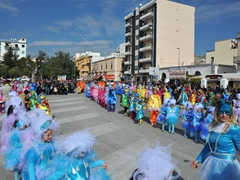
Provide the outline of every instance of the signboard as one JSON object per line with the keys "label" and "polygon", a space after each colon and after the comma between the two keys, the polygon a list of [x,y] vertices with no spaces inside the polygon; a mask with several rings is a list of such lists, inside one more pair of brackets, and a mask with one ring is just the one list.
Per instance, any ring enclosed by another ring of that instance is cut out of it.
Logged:
{"label": "signboard", "polygon": [[155,76],[159,75],[159,68],[155,67],[149,67],[149,75]]}
{"label": "signboard", "polygon": [[58,75],[57,79],[58,81],[62,81],[66,80],[66,75]]}
{"label": "signboard", "polygon": [[186,79],[186,71],[182,69],[179,69],[175,70],[169,70],[169,79]]}

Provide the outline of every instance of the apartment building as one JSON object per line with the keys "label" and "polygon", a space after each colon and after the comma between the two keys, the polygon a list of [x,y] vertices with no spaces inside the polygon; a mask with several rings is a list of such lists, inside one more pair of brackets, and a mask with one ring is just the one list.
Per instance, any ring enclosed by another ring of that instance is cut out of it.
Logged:
{"label": "apartment building", "polygon": [[76,53],[74,57],[73,58],[74,62],[75,61],[77,68],[79,71],[79,78],[85,80],[89,79],[89,77],[91,73],[92,68],[91,65],[91,61],[92,57],[100,57],[100,53],[90,52],[87,51],[86,53]]}
{"label": "apartment building", "polygon": [[13,51],[13,53],[15,53],[18,57],[18,59],[21,59],[23,56],[25,59],[26,55],[26,39],[24,38],[20,38],[19,40],[15,39],[5,40],[4,39],[0,40],[0,61],[3,61],[4,54],[8,51],[9,47],[11,47]]}
{"label": "apartment building", "polygon": [[233,58],[233,63],[236,63],[237,65],[237,72],[240,73],[240,31],[238,34],[235,42],[237,43],[236,46],[237,52],[235,56]]}
{"label": "apartment building", "polygon": [[124,56],[122,56],[118,53],[111,53],[111,54],[107,56],[103,59],[98,61],[92,62],[92,65],[94,74],[93,79],[97,80],[100,79],[108,81],[108,80],[115,81],[120,81],[120,80],[123,75],[123,66]]}
{"label": "apartment building", "polygon": [[131,13],[124,17],[126,30],[125,35],[125,47],[126,49],[124,65],[124,75],[131,77],[136,80],[147,81],[151,79],[149,72],[149,67],[155,67],[162,68],[175,66],[190,65],[194,63],[194,31],[195,9],[196,8],[171,1],[165,0],[151,0],[151,1],[137,8]]}
{"label": "apartment building", "polygon": [[237,50],[238,44],[236,39],[225,39],[227,40],[216,41],[215,44],[215,48],[216,49],[207,51],[206,56],[206,63],[211,64],[219,64],[230,65],[234,65],[233,59],[235,55],[236,56],[237,56],[238,48]]}

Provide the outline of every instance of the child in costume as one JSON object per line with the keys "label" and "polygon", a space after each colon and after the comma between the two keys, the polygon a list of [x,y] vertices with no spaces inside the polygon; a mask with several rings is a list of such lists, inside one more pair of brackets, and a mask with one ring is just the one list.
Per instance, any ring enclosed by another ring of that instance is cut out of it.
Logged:
{"label": "child in costume", "polygon": [[29,99],[27,105],[27,109],[30,110],[36,109],[36,108],[38,104],[37,97],[37,93],[36,92],[32,90],[32,91],[29,92],[29,96],[28,99]]}
{"label": "child in costume", "polygon": [[167,88],[165,88],[165,92],[163,94],[164,101],[166,99],[170,99],[171,98],[171,94],[169,93]]}
{"label": "child in costume", "polygon": [[193,111],[194,115],[193,115],[194,117],[192,123],[191,121],[190,132],[190,136],[193,137],[194,135],[195,139],[195,142],[199,142],[200,138],[200,128],[204,118],[203,110],[204,108],[202,104],[200,103],[196,103],[194,107],[194,113]]}
{"label": "child in costume", "polygon": [[166,113],[167,113],[166,109],[168,108],[170,101],[170,99],[165,99],[162,106],[161,107],[159,111],[159,113],[157,117],[157,121],[158,123],[162,123],[162,132],[164,132],[164,129],[167,122],[166,117]]}
{"label": "child in costume", "polygon": [[[131,180],[168,180],[177,179],[181,174],[180,170],[177,166],[177,162],[175,161],[171,155],[171,144],[165,147],[160,146],[158,142],[155,148],[148,148],[139,154],[138,165],[137,169],[134,171],[130,179]],[[173,171],[177,171],[177,175],[173,176]]]}
{"label": "child in costume", "polygon": [[134,120],[136,116],[135,109],[136,103],[135,99],[136,100],[135,94],[134,90],[131,94],[131,97],[129,99],[130,104],[129,111],[131,111],[130,119],[133,119]]}
{"label": "child in costume", "polygon": [[109,92],[108,90],[106,98],[108,103],[107,102],[108,106],[108,112],[112,112],[115,113],[115,106],[117,102],[117,98],[112,86],[109,88]]}
{"label": "child in costume", "polygon": [[125,89],[124,94],[122,94],[120,100],[120,104],[124,109],[124,116],[128,116],[127,113],[128,107],[129,109],[130,104],[129,100],[127,96],[128,92],[128,89]]}
{"label": "child in costume", "polygon": [[55,161],[60,162],[59,164],[65,164],[65,169],[57,165],[57,169],[55,173],[46,179],[47,180],[65,179],[68,180],[93,180],[95,179],[108,180],[112,179],[106,174],[106,172],[102,170],[98,170],[94,171],[94,175],[90,173],[90,169],[97,167],[102,167],[106,169],[108,168],[107,164],[102,160],[95,160],[95,153],[93,150],[93,146],[96,140],[94,136],[90,134],[87,130],[75,133],[70,136],[65,138],[57,143],[56,144],[57,153],[58,155]]}
{"label": "child in costume", "polygon": [[156,125],[158,113],[160,108],[162,104],[161,98],[157,93],[157,89],[154,88],[153,91],[153,93],[148,100],[147,106],[150,111],[150,121],[151,125]]}
{"label": "child in costume", "polygon": [[214,115],[213,112],[214,114],[214,107],[211,107],[209,106],[206,112],[205,117],[202,124],[201,123],[201,128],[200,128],[201,130],[200,135],[201,139],[205,140],[207,137],[209,133],[208,128],[213,119]]}
{"label": "child in costume", "polygon": [[184,137],[188,138],[187,137],[187,131],[191,130],[190,129],[190,126],[193,119],[193,109],[192,105],[190,101],[189,101],[184,104],[185,110],[184,109],[182,113],[183,119],[181,124],[184,129]]}
{"label": "child in costume", "polygon": [[176,106],[176,100],[174,99],[170,99],[169,105],[166,109],[166,118],[168,125],[168,132],[172,134],[174,134],[175,129],[175,125],[178,121],[179,115],[180,117],[179,113],[180,109]]}
{"label": "child in costume", "polygon": [[207,142],[203,149],[197,158],[192,163],[193,168],[198,168],[198,163],[203,163],[199,172],[199,180],[239,180],[240,170],[240,165],[236,157],[236,150],[240,153],[240,128],[237,124],[233,110],[230,104],[223,99],[219,99],[218,103],[215,108],[214,113],[214,117],[209,127],[209,135],[207,139]]}
{"label": "child in costume", "polygon": [[44,180],[49,176],[55,172],[54,166],[50,165],[50,161],[54,158],[55,152],[55,147],[52,139],[53,135],[52,136],[53,130],[56,130],[59,126],[56,122],[56,121],[49,118],[46,114],[41,111],[37,109],[33,111],[35,112],[35,117],[33,117],[33,122],[35,123],[31,123],[31,127],[34,133],[35,140],[32,145],[26,152],[23,159],[22,164],[22,180]]}
{"label": "child in costume", "polygon": [[196,90],[194,89],[191,94],[189,98],[189,99],[192,104],[192,106],[194,106],[196,102]]}
{"label": "child in costume", "polygon": [[86,97],[90,98],[91,97],[90,94],[90,90],[91,86],[90,88],[90,83],[87,83],[85,87],[84,92],[86,96]]}
{"label": "child in costume", "polygon": [[183,109],[184,109],[184,103],[188,101],[188,96],[187,96],[185,88],[182,88],[181,91],[181,93],[178,100],[179,102],[180,108]]}
{"label": "child in costume", "polygon": [[136,114],[135,122],[137,122],[140,126],[142,122],[142,120],[143,116],[144,118],[144,111],[143,110],[142,99],[140,98],[136,100],[136,106],[135,110]]}
{"label": "child in costume", "polygon": [[235,100],[233,100],[234,105],[234,109],[233,107],[234,111],[236,118],[237,122],[240,122],[240,94],[239,92],[236,96],[237,99]]}

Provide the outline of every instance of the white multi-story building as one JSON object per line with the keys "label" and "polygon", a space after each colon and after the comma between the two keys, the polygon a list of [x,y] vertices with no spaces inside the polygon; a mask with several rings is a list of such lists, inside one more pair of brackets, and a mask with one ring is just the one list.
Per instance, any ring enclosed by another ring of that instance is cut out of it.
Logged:
{"label": "white multi-story building", "polygon": [[194,63],[194,33],[195,9],[194,7],[166,0],[152,0],[147,3],[138,7],[131,13],[124,17],[126,30],[125,35],[125,43],[126,49],[124,65],[124,75],[134,77],[140,81],[145,81],[150,80],[149,67],[155,67],[162,68],[175,66],[190,65]]}
{"label": "white multi-story building", "polygon": [[0,40],[0,61],[4,61],[3,60],[4,55],[8,50],[10,46],[13,50],[13,54],[14,52],[18,57],[18,59],[20,59],[24,57],[25,59],[26,55],[26,39],[24,38],[22,38],[18,40],[14,39],[7,40],[1,39]]}

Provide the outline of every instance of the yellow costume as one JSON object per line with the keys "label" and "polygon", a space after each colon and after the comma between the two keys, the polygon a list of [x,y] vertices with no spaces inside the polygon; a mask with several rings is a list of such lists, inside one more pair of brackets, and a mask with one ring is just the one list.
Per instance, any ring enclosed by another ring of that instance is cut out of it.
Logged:
{"label": "yellow costume", "polygon": [[171,96],[167,89],[166,88],[164,94],[163,92],[164,97],[164,101],[166,99],[170,99],[171,97]]}
{"label": "yellow costume", "polygon": [[147,105],[147,106],[150,111],[150,119],[151,125],[156,125],[157,118],[159,110],[162,104],[161,97],[157,94],[152,94],[149,99]]}
{"label": "yellow costume", "polygon": [[191,102],[193,106],[196,104],[196,95],[195,94],[191,94],[190,99]]}
{"label": "yellow costume", "polygon": [[138,88],[138,93],[143,102],[145,101],[146,95],[146,89],[143,85],[142,87]]}

